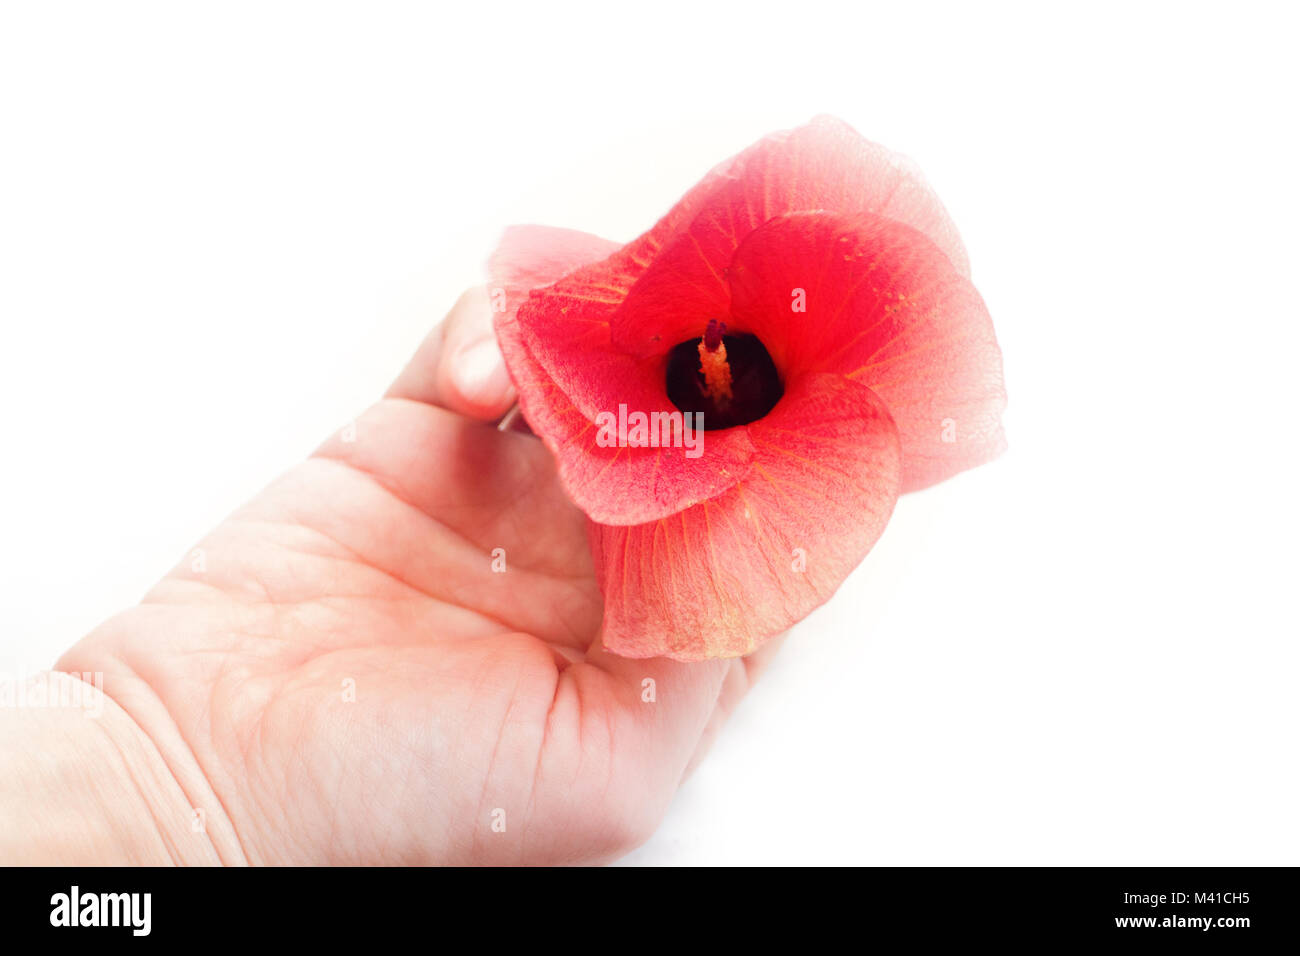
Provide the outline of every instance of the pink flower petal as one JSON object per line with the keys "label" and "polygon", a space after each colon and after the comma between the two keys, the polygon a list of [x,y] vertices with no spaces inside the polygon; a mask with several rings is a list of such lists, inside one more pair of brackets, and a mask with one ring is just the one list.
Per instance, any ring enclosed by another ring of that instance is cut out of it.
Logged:
{"label": "pink flower petal", "polygon": [[871,548],[885,527],[898,493],[900,460],[897,434],[883,404],[869,389],[836,375],[814,374],[796,378],[771,414],[748,427],[757,452],[751,474],[719,496],[661,520],[631,527],[591,526],[592,547],[605,600],[604,645],[626,657],[668,656],[682,661],[746,655],[826,601]]}
{"label": "pink flower petal", "polygon": [[885,402],[899,430],[903,457],[902,491],[914,491],[996,457],[1006,447],[1000,421],[1005,402],[1001,356],[989,315],[977,291],[939,248],[917,230],[879,216],[812,213],[777,217],[749,234],[738,250],[729,272],[735,329],[755,332],[765,342],[779,370],[823,370],[843,374],[872,388]]}

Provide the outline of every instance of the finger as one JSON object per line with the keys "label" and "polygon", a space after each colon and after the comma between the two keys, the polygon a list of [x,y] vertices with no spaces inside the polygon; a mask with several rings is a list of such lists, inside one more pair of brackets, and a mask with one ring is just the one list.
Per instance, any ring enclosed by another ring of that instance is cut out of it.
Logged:
{"label": "finger", "polygon": [[729,718],[769,664],[783,643],[788,634],[780,634],[751,655],[730,661],[732,666],[726,676],[715,707],[683,775],[683,779],[689,777],[707,755]]}
{"label": "finger", "polygon": [[641,773],[647,765],[654,768],[657,780],[668,787],[670,795],[703,759],[725,722],[773,659],[789,632],[774,637],[759,650],[743,658],[682,663],[665,658],[639,659],[624,658],[606,651],[599,639],[589,650],[585,661],[612,679],[624,717],[631,717],[639,739],[637,745],[628,749],[636,760],[642,760]]}
{"label": "finger", "polygon": [[622,744],[613,751],[612,775],[637,780],[639,787],[659,813],[666,810],[710,722],[734,661],[718,660],[684,663],[661,657],[638,659],[620,657],[605,650],[598,640],[588,652],[586,661],[604,677],[614,714],[610,723],[621,728]]}
{"label": "finger", "polygon": [[490,302],[486,288],[474,287],[462,294],[447,316],[428,336],[388,391],[388,397],[403,398],[437,406],[480,420],[494,420],[504,415],[515,402],[515,394],[493,330]]}
{"label": "finger", "polygon": [[[382,528],[359,520],[357,532],[379,535],[390,543],[410,540],[410,546],[395,549],[415,568],[423,566],[428,548],[418,545],[418,535],[432,525],[453,531],[459,546],[473,545],[485,556],[498,547],[509,545],[509,566],[570,579],[591,576],[591,561],[583,515],[565,497],[548,451],[538,442],[500,434],[448,411],[417,402],[389,399],[379,402],[357,419],[348,431],[335,433],[315,451],[314,457],[344,463],[429,520],[409,520],[407,527]],[[330,502],[337,515],[359,506],[359,502]],[[500,590],[499,579],[491,585]],[[543,527],[546,533],[530,532]]]}

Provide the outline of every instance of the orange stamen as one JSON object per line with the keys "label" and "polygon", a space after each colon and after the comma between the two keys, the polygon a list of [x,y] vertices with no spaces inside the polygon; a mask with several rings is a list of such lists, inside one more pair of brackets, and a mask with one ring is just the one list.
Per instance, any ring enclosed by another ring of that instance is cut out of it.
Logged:
{"label": "orange stamen", "polygon": [[732,378],[723,336],[726,326],[715,319],[711,319],[698,346],[700,361],[700,369],[704,376],[707,394],[716,402],[721,404],[730,401],[732,397]]}

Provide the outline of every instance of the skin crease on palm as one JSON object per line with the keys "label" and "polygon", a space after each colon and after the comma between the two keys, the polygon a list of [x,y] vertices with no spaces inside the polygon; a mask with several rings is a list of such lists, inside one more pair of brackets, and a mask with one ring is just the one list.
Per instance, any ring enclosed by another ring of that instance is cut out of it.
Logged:
{"label": "skin crease on palm", "polygon": [[[494,427],[515,400],[491,331],[486,292],[471,289],[426,341],[385,397],[201,540],[202,564],[186,558],[134,607],[108,621],[63,655],[59,671],[103,673],[107,710],[70,748],[84,754],[76,774],[99,807],[76,817],[83,841],[42,839],[37,812],[26,817],[23,845],[0,848],[30,862],[118,862],[386,864],[553,864],[606,862],[645,841],[776,643],[748,659],[696,663],[618,658],[600,647],[601,601],[588,549],[584,516],[564,497],[547,449],[533,436]],[[496,548],[504,549],[506,572],[491,568]],[[655,701],[642,700],[645,679],[655,680]],[[22,792],[9,800],[10,813],[23,815]]]}

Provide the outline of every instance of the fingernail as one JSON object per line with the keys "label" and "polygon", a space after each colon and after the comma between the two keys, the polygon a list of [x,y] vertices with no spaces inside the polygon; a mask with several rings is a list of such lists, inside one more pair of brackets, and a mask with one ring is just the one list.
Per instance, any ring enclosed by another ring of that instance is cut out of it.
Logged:
{"label": "fingernail", "polygon": [[474,342],[460,349],[455,356],[452,375],[456,388],[464,399],[478,404],[489,404],[504,398],[510,387],[510,382],[501,353],[494,339],[489,337]]}

